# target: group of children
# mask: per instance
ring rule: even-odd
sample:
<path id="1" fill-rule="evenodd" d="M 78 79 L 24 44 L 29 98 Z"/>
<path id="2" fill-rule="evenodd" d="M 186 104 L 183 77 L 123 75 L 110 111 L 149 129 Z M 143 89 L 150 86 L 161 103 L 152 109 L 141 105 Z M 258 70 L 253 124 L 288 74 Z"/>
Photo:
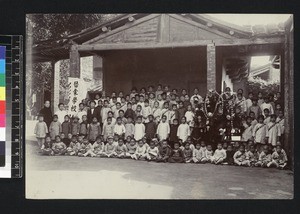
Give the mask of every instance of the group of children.
<path id="1" fill-rule="evenodd" d="M 148 92 L 143 87 L 138 94 L 136 88 L 133 88 L 130 94 L 125 96 L 120 92 L 118 98 L 114 92 L 111 97 L 96 95 L 94 100 L 85 100 L 79 104 L 79 111 L 72 115 L 65 111 L 63 103 L 59 104 L 59 109 L 52 117 L 52 122 L 47 124 L 43 121 L 45 115 L 40 114 L 35 130 L 38 143 L 42 153 L 48 155 L 72 155 L 98 157 L 113 157 L 164 162 L 184 162 L 226 164 L 285 168 L 287 161 L 287 157 L 281 146 L 284 129 L 284 120 L 280 92 L 275 97 L 271 95 L 262 98 L 261 92 L 256 99 L 250 91 L 246 100 L 241 89 L 235 94 L 231 93 L 230 89 L 226 88 L 222 98 L 222 106 L 215 97 L 210 94 L 203 98 L 198 94 L 198 89 L 194 89 L 194 94 L 190 97 L 183 88 L 180 95 L 176 89 L 169 91 L 169 87 L 163 87 L 159 85 L 155 92 L 152 86 L 148 88 Z M 241 134 L 241 145 L 234 143 L 230 136 L 236 132 Z M 205 112 L 208 108 L 210 113 Z"/>

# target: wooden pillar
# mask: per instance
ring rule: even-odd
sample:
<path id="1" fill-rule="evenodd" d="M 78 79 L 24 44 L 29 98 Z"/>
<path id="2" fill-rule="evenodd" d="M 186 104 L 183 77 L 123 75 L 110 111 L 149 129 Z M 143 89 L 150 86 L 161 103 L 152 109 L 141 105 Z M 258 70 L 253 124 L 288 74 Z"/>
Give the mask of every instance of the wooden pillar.
<path id="1" fill-rule="evenodd" d="M 214 44 L 208 44 L 207 47 L 207 90 L 216 90 L 216 48 Z"/>
<path id="2" fill-rule="evenodd" d="M 78 46 L 76 45 L 72 45 L 71 49 L 70 50 L 70 77 L 75 77 L 80 78 L 80 55 L 78 50 Z"/>
<path id="3" fill-rule="evenodd" d="M 284 73 L 284 87 L 283 91 L 284 95 L 284 104 L 285 126 L 284 147 L 288 154 L 292 168 L 293 168 L 294 164 L 294 90 L 294 66 L 293 68 L 294 58 L 293 53 L 294 49 L 293 44 L 294 46 L 293 37 L 293 25 L 292 23 L 289 25 L 287 25 L 286 30 L 284 49 L 284 55 L 283 53 L 284 59 Z"/>
<path id="4" fill-rule="evenodd" d="M 60 81 L 60 61 L 53 61 L 52 64 L 52 73 L 51 90 L 51 103 L 53 115 L 58 109 L 59 99 Z"/>

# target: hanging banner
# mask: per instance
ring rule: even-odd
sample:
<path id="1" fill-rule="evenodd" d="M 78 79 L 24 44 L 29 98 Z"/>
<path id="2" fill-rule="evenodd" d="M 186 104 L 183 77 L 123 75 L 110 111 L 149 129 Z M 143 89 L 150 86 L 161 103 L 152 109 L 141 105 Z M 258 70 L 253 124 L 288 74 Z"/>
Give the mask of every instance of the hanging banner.
<path id="1" fill-rule="evenodd" d="M 86 96 L 86 86 L 83 81 L 79 78 L 68 77 L 69 93 L 68 92 L 69 97 L 68 110 L 70 116 L 76 115 L 79 109 L 79 103 L 81 103 L 84 98 L 85 100 Z"/>

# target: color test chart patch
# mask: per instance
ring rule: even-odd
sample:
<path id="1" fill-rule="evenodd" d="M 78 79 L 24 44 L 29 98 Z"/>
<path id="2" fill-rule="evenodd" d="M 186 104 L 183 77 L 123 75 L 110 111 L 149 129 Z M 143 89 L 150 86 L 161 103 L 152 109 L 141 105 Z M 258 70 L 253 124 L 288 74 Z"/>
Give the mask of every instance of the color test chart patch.
<path id="1" fill-rule="evenodd" d="M 0 167 L 6 166 L 5 165 L 5 140 L 6 132 L 5 134 L 6 122 L 6 105 L 5 98 L 6 92 L 5 88 L 6 84 L 6 80 L 5 69 L 6 71 L 5 64 L 5 57 L 6 47 L 4 46 L 0 46 Z"/>
<path id="2" fill-rule="evenodd" d="M 23 128 L 22 117 L 22 81 L 23 75 L 22 71 L 23 55 L 23 43 L 22 36 L 0 35 L 0 178 L 18 178 L 22 176 L 22 132 Z"/>

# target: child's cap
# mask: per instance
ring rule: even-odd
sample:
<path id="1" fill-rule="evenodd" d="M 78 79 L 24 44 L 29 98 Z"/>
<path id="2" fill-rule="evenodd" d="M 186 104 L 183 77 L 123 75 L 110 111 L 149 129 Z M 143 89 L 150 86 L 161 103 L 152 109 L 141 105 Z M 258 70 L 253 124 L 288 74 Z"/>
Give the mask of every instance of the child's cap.
<path id="1" fill-rule="evenodd" d="M 106 138 L 109 139 L 113 139 L 113 137 L 114 136 L 110 135 Z"/>

